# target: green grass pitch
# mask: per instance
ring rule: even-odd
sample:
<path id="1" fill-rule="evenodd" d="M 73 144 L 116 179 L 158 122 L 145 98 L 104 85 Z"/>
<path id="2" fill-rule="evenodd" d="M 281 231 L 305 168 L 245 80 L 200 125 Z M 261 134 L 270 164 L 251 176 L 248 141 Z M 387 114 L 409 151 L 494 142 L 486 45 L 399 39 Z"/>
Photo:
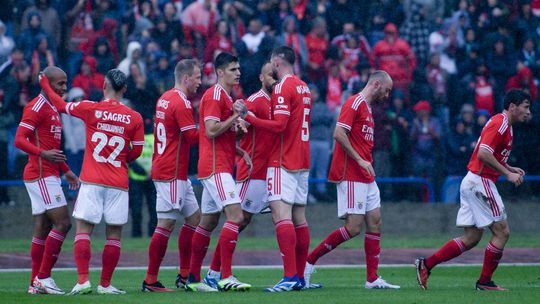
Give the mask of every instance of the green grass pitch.
<path id="1" fill-rule="evenodd" d="M 245 293 L 224 293 L 206 294 L 188 293 L 181 290 L 170 293 L 140 293 L 140 284 L 144 277 L 144 270 L 117 270 L 113 278 L 113 285 L 127 291 L 127 295 L 115 296 L 104 296 L 93 293 L 81 296 L 27 295 L 26 291 L 29 273 L 25 272 L 0 272 L 0 303 L 139 303 L 149 304 L 166 303 L 200 303 L 205 304 L 248 303 L 252 304 L 261 303 L 267 304 L 280 303 L 310 304 L 323 303 L 453 303 L 510 303 L 539 303 L 540 293 L 540 266 L 507 266 L 501 265 L 495 274 L 494 280 L 502 286 L 511 289 L 507 292 L 489 292 L 475 291 L 473 287 L 480 271 L 481 266 L 467 267 L 439 267 L 433 271 L 427 292 L 418 288 L 413 267 L 381 268 L 379 273 L 391 283 L 401 285 L 402 290 L 364 290 L 365 268 L 320 268 L 313 276 L 313 281 L 324 284 L 324 289 L 274 294 L 264 293 L 262 289 L 274 284 L 280 277 L 281 271 L 277 269 L 237 269 L 236 273 L 241 280 L 253 284 L 253 289 Z M 56 271 L 53 275 L 59 287 L 69 291 L 76 281 L 76 271 Z M 161 270 L 160 279 L 168 288 L 173 286 L 176 271 L 172 270 Z M 99 284 L 99 273 L 94 271 L 89 275 L 94 288 Z"/>

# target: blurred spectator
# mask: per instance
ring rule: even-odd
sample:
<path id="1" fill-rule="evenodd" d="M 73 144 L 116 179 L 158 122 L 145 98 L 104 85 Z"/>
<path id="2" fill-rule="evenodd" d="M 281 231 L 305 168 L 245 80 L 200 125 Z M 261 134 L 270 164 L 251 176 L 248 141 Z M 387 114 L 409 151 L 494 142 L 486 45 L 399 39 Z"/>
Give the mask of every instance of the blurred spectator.
<path id="1" fill-rule="evenodd" d="M 163 17 L 166 23 L 167 23 L 167 27 L 173 34 L 176 39 L 183 40 L 183 28 L 179 18 L 176 6 L 172 3 L 171 2 L 167 2 L 164 7 L 163 10 Z"/>
<path id="2" fill-rule="evenodd" d="M 325 19 L 318 17 L 312 21 L 312 28 L 305 38 L 308 55 L 307 65 L 306 69 L 308 78 L 312 81 L 320 85 L 327 72 L 324 68 L 325 57 L 329 46 L 329 39 Z"/>
<path id="3" fill-rule="evenodd" d="M 264 31 L 262 31 L 262 22 L 258 19 L 253 19 L 249 22 L 248 31 L 246 34 L 242 36 L 241 40 L 245 45 L 246 49 L 252 54 L 257 52 L 260 44 L 261 44 L 262 40 L 266 35 Z"/>
<path id="4" fill-rule="evenodd" d="M 92 17 L 95 28 L 103 28 L 107 19 L 112 20 L 119 20 L 119 16 L 122 16 L 124 12 L 123 12 L 122 8 L 125 1 L 101 0 L 95 0 L 95 5 L 92 6 Z M 90 1 L 87 0 L 86 5 L 89 5 Z M 132 2 L 136 5 L 136 0 Z"/>
<path id="5" fill-rule="evenodd" d="M 155 107 L 158 96 L 159 98 L 159 93 L 153 81 L 147 77 L 147 74 L 143 73 L 142 70 L 137 62 L 132 62 L 129 66 L 130 72 L 127 81 L 127 90 L 124 96 L 129 99 L 133 108 L 140 113 L 143 119 L 152 119 L 155 112 Z"/>
<path id="6" fill-rule="evenodd" d="M 400 32 L 401 36 L 404 40 L 408 41 L 412 50 L 416 55 L 418 66 L 424 66 L 428 61 L 429 47 L 430 25 L 426 20 L 427 8 L 424 3 L 419 3 L 415 1 L 411 1 L 410 10 L 410 15 L 402 26 Z"/>
<path id="7" fill-rule="evenodd" d="M 312 99 L 312 107 L 310 133 L 310 152 L 311 158 L 310 175 L 312 178 L 316 178 L 326 180 L 328 172 L 328 168 L 330 157 L 331 145 L 333 134 L 334 116 L 320 95 L 319 90 L 316 86 L 311 85 L 310 88 Z M 311 192 L 312 192 L 316 200 L 326 201 L 329 199 L 326 194 L 326 182 L 315 184 Z"/>
<path id="8" fill-rule="evenodd" d="M 412 149 L 413 171 L 414 176 L 426 178 L 433 184 L 437 185 L 437 178 L 441 167 L 439 161 L 441 133 L 441 126 L 438 118 L 431 116 L 432 107 L 428 101 L 420 101 L 413 106 L 416 116 L 413 121 L 410 133 L 412 144 Z"/>
<path id="9" fill-rule="evenodd" d="M 157 88 L 160 94 L 164 93 L 167 89 L 174 86 L 174 77 L 173 73 L 174 71 L 172 67 L 166 54 L 161 52 L 157 57 L 157 61 L 158 63 L 157 68 L 150 73 L 150 78 L 154 81 Z"/>
<path id="10" fill-rule="evenodd" d="M 464 102 L 474 104 L 477 110 L 486 110 L 491 116 L 494 112 L 495 106 L 495 90 L 494 92 L 495 80 L 490 75 L 487 67 L 483 60 L 479 60 L 474 74 L 469 74 L 464 77 L 462 81 L 464 90 L 461 90 L 462 95 L 460 99 Z"/>
<path id="11" fill-rule="evenodd" d="M 260 88 L 260 84 L 251 80 L 257 79 L 262 66 L 269 58 L 275 43 L 273 38 L 268 35 L 265 35 L 260 42 L 255 53 L 250 51 L 243 39 L 236 45 L 236 47 L 238 54 L 241 72 L 240 83 L 244 93 L 249 96 Z M 208 62 L 203 71 L 203 83 L 212 84 L 211 80 L 216 77 L 212 62 Z M 216 56 L 219 50 L 213 54 Z"/>
<path id="12" fill-rule="evenodd" d="M 139 42 L 133 41 L 128 44 L 126 53 L 126 57 L 118 64 L 118 69 L 124 73 L 129 76 L 131 71 L 130 67 L 132 63 L 137 63 L 142 74 L 146 74 L 146 65 L 142 58 L 142 46 Z"/>
<path id="13" fill-rule="evenodd" d="M 439 23 L 442 18 L 444 14 L 445 4 L 444 6 L 445 0 L 404 0 L 403 3 L 403 9 L 405 16 L 406 20 L 412 18 L 417 12 L 417 6 L 422 6 L 425 11 L 425 17 L 426 21 L 432 24 Z"/>
<path id="14" fill-rule="evenodd" d="M 92 56 L 96 59 L 96 71 L 104 75 L 110 70 L 116 67 L 114 59 L 107 40 L 105 37 L 99 37 L 96 41 L 94 45 L 94 51 Z"/>
<path id="15" fill-rule="evenodd" d="M 470 104 L 466 103 L 462 105 L 459 116 L 458 115 L 458 120 L 462 122 L 464 126 L 464 132 L 468 135 L 475 137 L 479 136 L 479 134 L 476 134 L 475 125 L 476 124 L 475 117 L 475 107 Z"/>
<path id="16" fill-rule="evenodd" d="M 343 23 L 354 23 L 357 19 L 355 7 L 361 3 L 355 1 L 343 0 L 337 0 L 333 1 L 332 5 L 328 11 L 329 20 L 328 20 L 328 28 L 329 32 L 332 37 L 336 36 L 340 34 L 343 28 Z"/>
<path id="17" fill-rule="evenodd" d="M 335 112 L 337 108 L 341 105 L 341 102 L 343 98 L 343 83 L 339 74 L 340 70 L 340 65 L 331 65 L 329 68 L 329 72 L 327 80 L 326 95 L 326 103 L 328 107 L 331 112 Z"/>
<path id="18" fill-rule="evenodd" d="M 532 99 L 531 103 L 537 100 L 538 90 L 533 78 L 532 71 L 527 67 L 521 63 L 518 63 L 517 68 L 518 71 L 517 74 L 509 78 L 505 88 L 506 92 L 510 91 L 512 89 L 520 89 L 525 91 L 530 94 Z"/>
<path id="19" fill-rule="evenodd" d="M 24 11 L 22 19 L 21 29 L 24 30 L 32 26 L 30 24 L 30 16 L 34 14 L 39 14 L 42 24 L 41 24 L 44 31 L 50 35 L 53 39 L 54 44 L 52 44 L 52 47 L 55 48 L 55 46 L 60 44 L 61 38 L 61 20 L 59 15 L 56 9 L 50 6 L 50 0 L 36 0 L 34 5 L 30 6 Z"/>
<path id="20" fill-rule="evenodd" d="M 40 16 L 37 12 L 32 12 L 27 15 L 27 19 L 29 26 L 21 33 L 17 42 L 17 46 L 22 50 L 25 56 L 25 60 L 30 63 L 32 59 L 32 54 L 35 48 L 37 38 L 43 36 L 47 38 L 49 43 L 53 43 L 53 39 L 51 39 L 49 34 L 42 28 L 42 20 Z"/>
<path id="21" fill-rule="evenodd" d="M 81 44 L 81 49 L 85 55 L 92 55 L 93 50 L 96 43 L 100 38 L 106 38 L 107 42 L 115 63 L 118 62 L 118 55 L 119 57 L 118 48 L 116 34 L 118 24 L 116 20 L 107 18 L 102 22 L 102 27 L 91 36 L 88 40 L 86 44 Z"/>
<path id="22" fill-rule="evenodd" d="M 405 105 L 405 96 L 403 92 L 399 90 L 394 90 L 392 97 L 391 104 L 387 112 L 388 119 L 389 119 L 392 126 L 390 137 L 391 144 L 390 155 L 391 167 L 392 171 L 391 176 L 403 177 L 404 176 L 409 176 L 411 172 L 410 153 L 411 151 L 409 129 L 414 116 L 411 110 Z"/>
<path id="23" fill-rule="evenodd" d="M 229 37 L 229 29 L 225 20 L 221 20 L 216 23 L 216 29 L 214 33 L 210 38 L 205 49 L 204 62 L 211 62 L 213 59 L 213 54 L 215 50 L 218 50 L 230 53 L 233 53 L 233 47 L 231 39 Z"/>
<path id="24" fill-rule="evenodd" d="M 276 41 L 278 45 L 286 45 L 290 47 L 294 50 L 296 57 L 294 67 L 296 75 L 300 75 L 299 77 L 305 73 L 305 68 L 307 64 L 308 54 L 305 39 L 303 35 L 299 32 L 297 22 L 294 16 L 288 16 L 283 22 L 283 29 L 282 34 L 277 37 Z"/>
<path id="25" fill-rule="evenodd" d="M 486 57 L 486 62 L 489 69 L 490 73 L 494 78 L 495 82 L 494 90 L 495 102 L 495 112 L 499 112 L 502 108 L 502 105 L 504 93 L 504 89 L 509 78 L 515 73 L 516 59 L 511 50 L 507 48 L 503 40 L 499 38 L 495 43 L 491 52 L 488 53 Z"/>
<path id="26" fill-rule="evenodd" d="M 481 133 L 481 131 L 487 122 L 490 118 L 490 115 L 488 111 L 484 110 L 478 110 L 476 114 L 475 134 L 477 135 Z"/>
<path id="27" fill-rule="evenodd" d="M 72 171 L 77 175 L 79 175 L 81 171 L 85 148 L 85 123 L 80 119 L 63 113 L 61 114 L 62 126 L 62 130 L 64 138 L 64 150 L 67 158 L 67 162 Z M 85 99 L 85 93 L 83 89 L 78 87 L 74 87 L 68 91 L 67 102 L 79 102 Z M 91 100 L 97 100 L 96 98 Z"/>
<path id="28" fill-rule="evenodd" d="M 102 96 L 102 92 L 104 80 L 104 75 L 96 71 L 96 59 L 89 56 L 84 57 L 80 67 L 79 73 L 74 78 L 72 83 L 72 87 L 77 88 L 81 88 L 84 93 L 84 98 L 90 100 L 101 100 Z"/>
<path id="29" fill-rule="evenodd" d="M 341 35 L 336 36 L 331 40 L 331 44 L 336 46 L 343 51 L 347 47 L 347 43 L 351 36 L 354 36 L 356 40 L 357 46 L 363 57 L 368 58 L 370 54 L 371 50 L 370 44 L 364 35 L 357 31 L 355 24 L 352 22 L 347 22 L 343 24 L 343 31 Z"/>
<path id="30" fill-rule="evenodd" d="M 223 6 L 223 10 L 224 12 L 222 20 L 226 22 L 228 36 L 234 46 L 246 33 L 245 23 L 242 18 L 241 18 L 235 5 L 233 5 L 239 1 L 232 2 L 226 2 Z M 252 19 L 258 19 L 262 21 L 262 23 L 268 25 L 269 23 L 268 17 L 263 16 L 260 9 L 259 14 Z M 268 10 L 270 6 L 265 6 L 262 4 L 266 4 L 266 1 L 260 1 L 258 5 L 263 5 L 262 10 Z M 263 21 L 262 19 L 266 19 Z"/>
<path id="31" fill-rule="evenodd" d="M 272 17 L 272 28 L 275 34 L 275 36 L 279 36 L 283 33 L 284 25 L 285 20 L 290 17 L 295 18 L 292 13 L 291 9 L 290 8 L 290 2 L 287 0 L 278 0 L 277 3 L 277 8 L 276 8 Z"/>
<path id="32" fill-rule="evenodd" d="M 540 56 L 537 52 L 535 48 L 536 47 L 536 43 L 534 38 L 530 36 L 525 39 L 523 43 L 522 48 L 518 55 L 518 60 L 526 66 L 531 69 L 532 73 L 538 78 L 540 75 Z"/>
<path id="33" fill-rule="evenodd" d="M 391 176 L 392 169 L 391 165 L 392 165 L 390 157 L 391 149 L 391 141 L 392 123 L 387 114 L 389 100 L 383 103 L 377 104 L 373 104 L 371 110 L 375 124 L 374 126 L 373 166 L 376 176 L 385 177 Z M 382 195 L 385 199 L 389 199 L 389 195 L 391 195 L 391 187 L 384 187 L 381 192 Z"/>
<path id="34" fill-rule="evenodd" d="M 49 39 L 44 35 L 40 35 L 42 34 L 36 36 L 34 41 L 35 45 L 34 49 L 32 53 L 31 61 L 32 69 L 32 76 L 34 83 L 37 83 L 37 79 L 39 72 L 49 66 L 55 66 L 57 61 L 54 54 L 52 49 L 49 45 Z"/>
<path id="35" fill-rule="evenodd" d="M 189 42 L 195 43 L 198 40 L 204 40 L 211 36 L 216 20 L 219 20 L 220 15 L 216 8 L 215 3 L 211 0 L 196 0 L 185 8 L 185 9 L 182 13 L 181 19 L 183 24 L 184 34 L 185 39 Z"/>
<path id="36" fill-rule="evenodd" d="M 390 23 L 384 27 L 385 36 L 384 40 L 378 42 L 373 49 L 370 58 L 370 63 L 373 68 L 386 71 L 393 78 L 394 88 L 402 90 L 408 98 L 410 84 L 412 80 L 413 72 L 416 67 L 416 56 L 411 50 L 409 44 L 404 40 L 398 37 L 397 29 L 395 25 Z"/>
<path id="37" fill-rule="evenodd" d="M 6 35 L 6 28 L 5 24 L 1 21 L 0 22 L 0 65 L 1 65 L 7 61 L 11 53 L 15 46 L 15 42 L 14 42 L 13 38 L 10 37 Z"/>
<path id="38" fill-rule="evenodd" d="M 450 133 L 446 138 L 445 146 L 446 154 L 446 174 L 449 176 L 464 176 L 467 172 L 467 165 L 470 157 L 476 145 L 476 137 L 465 132 L 465 125 L 463 121 L 457 120 Z M 459 184 L 457 183 L 452 184 L 453 189 L 447 189 L 446 196 L 443 201 L 448 203 L 453 202 L 459 202 Z"/>
<path id="39" fill-rule="evenodd" d="M 448 130 L 449 118 L 449 110 L 447 102 L 447 80 L 448 76 L 446 71 L 441 68 L 440 63 L 440 56 L 437 52 L 430 55 L 430 60 L 426 67 L 426 77 L 431 88 L 433 98 L 434 112 L 441 120 L 442 125 L 444 130 Z"/>
<path id="40" fill-rule="evenodd" d="M 170 51 L 170 41 L 176 38 L 174 30 L 170 28 L 168 24 L 164 18 L 158 17 L 156 20 L 156 25 L 153 29 L 151 34 L 152 38 L 159 46 L 161 50 L 168 52 Z"/>

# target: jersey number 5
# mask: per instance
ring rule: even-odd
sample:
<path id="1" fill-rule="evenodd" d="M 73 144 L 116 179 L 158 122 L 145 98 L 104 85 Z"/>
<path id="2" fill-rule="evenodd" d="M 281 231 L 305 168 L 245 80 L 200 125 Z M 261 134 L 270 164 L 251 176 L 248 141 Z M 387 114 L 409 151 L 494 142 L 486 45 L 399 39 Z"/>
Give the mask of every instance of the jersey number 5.
<path id="1" fill-rule="evenodd" d="M 92 142 L 97 142 L 97 146 L 95 148 L 93 152 L 93 156 L 96 161 L 102 163 L 107 162 L 118 168 L 121 167 L 121 162 L 116 159 L 125 146 L 125 140 L 121 137 L 117 136 L 113 136 L 109 139 L 105 133 L 99 132 L 95 132 L 91 137 Z M 115 147 L 112 153 L 106 158 L 100 154 L 107 144 L 110 146 Z"/>
<path id="2" fill-rule="evenodd" d="M 301 136 L 301 140 L 304 141 L 309 141 L 309 123 L 307 120 L 308 116 L 310 113 L 310 109 L 308 108 L 304 108 L 302 125 Z"/>

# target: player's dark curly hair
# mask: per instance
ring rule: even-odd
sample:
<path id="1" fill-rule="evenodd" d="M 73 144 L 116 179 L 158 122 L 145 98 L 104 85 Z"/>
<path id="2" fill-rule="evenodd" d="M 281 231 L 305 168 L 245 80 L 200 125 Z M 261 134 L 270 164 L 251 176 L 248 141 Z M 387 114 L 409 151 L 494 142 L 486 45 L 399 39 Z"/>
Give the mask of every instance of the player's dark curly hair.
<path id="1" fill-rule="evenodd" d="M 276 48 L 272 51 L 271 57 L 279 57 L 290 64 L 290 65 L 294 65 L 296 58 L 294 50 L 291 47 L 283 45 Z"/>
<path id="2" fill-rule="evenodd" d="M 504 98 L 504 109 L 508 111 L 510 104 L 514 104 L 518 106 L 522 103 L 528 101 L 530 104 L 531 100 L 531 95 L 526 92 L 522 90 L 518 89 L 513 89 L 506 93 L 506 94 Z"/>
<path id="3" fill-rule="evenodd" d="M 112 69 L 107 72 L 106 77 L 107 80 L 112 87 L 115 92 L 119 92 L 120 91 L 125 87 L 127 86 L 127 77 L 123 72 L 118 69 Z"/>

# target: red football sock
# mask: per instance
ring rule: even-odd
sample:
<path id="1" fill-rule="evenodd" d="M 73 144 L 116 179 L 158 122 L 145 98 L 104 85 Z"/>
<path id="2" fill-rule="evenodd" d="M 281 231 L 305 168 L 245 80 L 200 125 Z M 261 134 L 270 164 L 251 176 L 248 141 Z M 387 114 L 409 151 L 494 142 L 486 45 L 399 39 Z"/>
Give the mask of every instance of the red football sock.
<path id="1" fill-rule="evenodd" d="M 51 271 L 58 258 L 65 236 L 65 235 L 55 230 L 51 230 L 45 242 L 45 247 L 43 256 L 42 261 L 38 275 L 38 278 L 41 279 L 47 278 L 51 276 Z"/>
<path id="2" fill-rule="evenodd" d="M 498 248 L 491 243 L 490 241 L 486 248 L 482 270 L 479 280 L 480 283 L 484 284 L 490 282 L 493 274 L 497 267 L 503 254 L 503 249 Z"/>
<path id="3" fill-rule="evenodd" d="M 307 258 L 307 262 L 311 264 L 315 264 L 319 258 L 323 256 L 332 250 L 337 247 L 342 243 L 350 239 L 351 235 L 344 226 L 340 228 L 335 230 L 327 236 L 325 240 L 324 240 L 311 252 Z"/>
<path id="4" fill-rule="evenodd" d="M 284 271 L 284 277 L 292 277 L 297 274 L 296 259 L 296 235 L 294 227 L 292 221 L 287 219 L 288 220 L 282 220 L 276 223 L 276 236 L 283 261 Z"/>
<path id="5" fill-rule="evenodd" d="M 184 224 L 181 229 L 178 237 L 178 241 L 179 261 L 180 269 L 179 273 L 182 277 L 186 278 L 189 274 L 189 270 L 191 257 L 191 247 L 193 235 L 195 231 L 196 227 L 186 224 Z"/>
<path id="6" fill-rule="evenodd" d="M 466 246 L 460 238 L 456 238 L 447 242 L 447 243 L 431 256 L 426 259 L 426 268 L 431 269 L 441 263 L 452 259 L 460 255 L 467 250 Z"/>
<path id="7" fill-rule="evenodd" d="M 210 270 L 217 271 L 215 272 L 220 272 L 221 270 L 221 247 L 219 241 L 218 241 L 211 261 Z"/>
<path id="8" fill-rule="evenodd" d="M 151 284 L 155 283 L 157 281 L 159 269 L 164 256 L 167 249 L 168 242 L 170 235 L 171 231 L 165 229 L 161 227 L 156 227 L 150 242 L 148 254 L 149 258 L 149 263 L 145 280 L 146 283 Z"/>
<path id="9" fill-rule="evenodd" d="M 210 241 L 211 231 L 206 230 L 200 226 L 198 226 L 193 236 L 192 243 L 192 248 L 190 266 L 190 272 L 198 283 L 200 280 L 200 274 L 203 260 L 206 254 Z"/>
<path id="10" fill-rule="evenodd" d="M 74 248 L 74 255 L 75 261 L 77 268 L 78 279 L 78 283 L 81 284 L 88 281 L 89 267 L 89 263 L 91 255 L 90 239 L 90 235 L 86 233 L 79 233 L 75 235 Z"/>
<path id="11" fill-rule="evenodd" d="M 113 273 L 118 263 L 120 257 L 121 249 L 121 244 L 120 240 L 116 239 L 107 239 L 102 255 L 102 271 L 100 281 L 100 285 L 103 287 L 109 287 L 110 283 Z"/>
<path id="12" fill-rule="evenodd" d="M 45 246 L 45 239 L 41 239 L 39 238 L 34 236 L 32 239 L 31 246 L 31 265 L 32 269 L 31 273 L 30 286 L 32 286 L 34 278 L 37 276 L 42 262 Z"/>
<path id="13" fill-rule="evenodd" d="M 304 278 L 304 272 L 306 261 L 309 251 L 310 240 L 310 236 L 307 221 L 306 223 L 299 225 L 295 227 L 296 237 L 296 261 L 297 273 L 299 278 Z"/>
<path id="14" fill-rule="evenodd" d="M 379 262 L 380 248 L 380 233 L 371 233 L 365 232 L 364 247 L 366 259 L 366 278 L 368 282 L 374 282 L 378 277 L 377 273 L 378 269 Z"/>
<path id="15" fill-rule="evenodd" d="M 229 278 L 232 274 L 232 260 L 233 256 L 236 246 L 238 238 L 239 228 L 240 225 L 234 222 L 230 221 L 226 221 L 223 226 L 219 239 L 218 243 L 221 250 L 221 272 L 222 278 Z"/>

